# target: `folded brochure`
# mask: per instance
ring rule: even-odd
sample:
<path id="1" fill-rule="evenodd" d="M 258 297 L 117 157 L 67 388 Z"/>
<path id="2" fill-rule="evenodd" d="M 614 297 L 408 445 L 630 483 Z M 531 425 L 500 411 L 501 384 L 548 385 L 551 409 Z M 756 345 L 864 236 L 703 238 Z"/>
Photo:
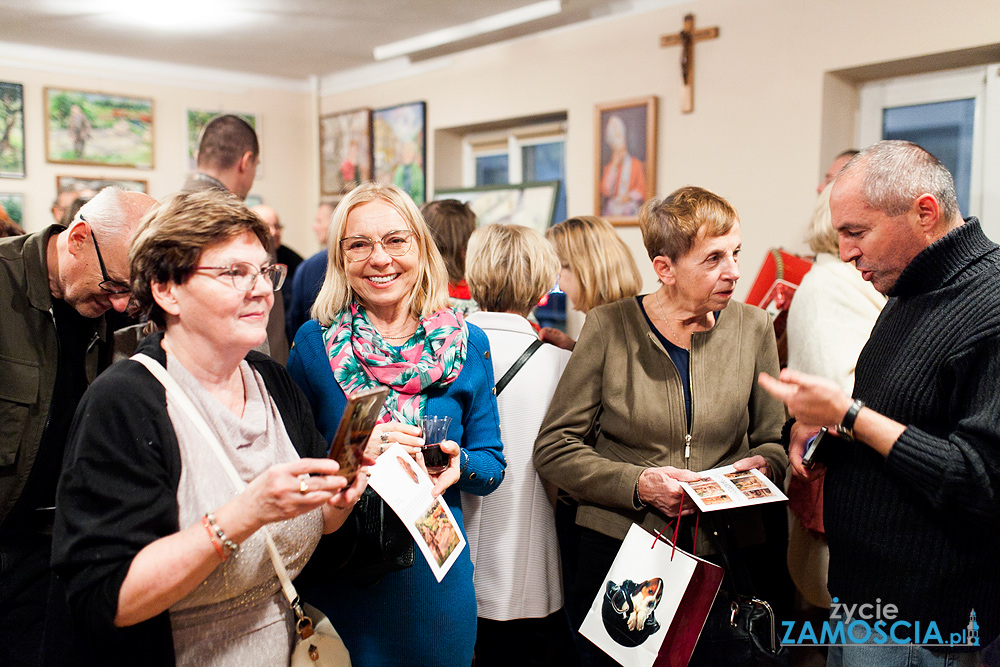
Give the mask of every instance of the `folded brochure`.
<path id="1" fill-rule="evenodd" d="M 700 479 L 692 482 L 680 482 L 681 487 L 687 492 L 701 511 L 713 511 L 787 500 L 787 496 L 764 475 L 756 469 L 738 471 L 732 465 L 700 472 Z"/>
<path id="2" fill-rule="evenodd" d="M 416 545 L 427 561 L 438 582 L 443 579 L 466 545 L 466 540 L 458 522 L 443 497 L 434 498 L 431 494 L 434 485 L 428 476 L 400 444 L 395 444 L 383 452 L 369 470 L 369 484 L 400 518 L 414 539 Z"/>

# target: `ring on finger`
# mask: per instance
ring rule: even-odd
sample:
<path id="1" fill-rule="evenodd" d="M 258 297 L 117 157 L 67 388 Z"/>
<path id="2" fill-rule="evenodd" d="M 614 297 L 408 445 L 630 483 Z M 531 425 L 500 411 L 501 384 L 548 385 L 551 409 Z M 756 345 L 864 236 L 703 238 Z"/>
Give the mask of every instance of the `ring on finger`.
<path id="1" fill-rule="evenodd" d="M 298 488 L 300 494 L 304 495 L 308 493 L 310 489 L 307 482 L 305 477 L 300 477 L 299 480 L 299 490 Z"/>
<path id="2" fill-rule="evenodd" d="M 384 431 L 380 434 L 380 438 L 383 444 L 384 445 L 388 443 L 389 441 L 389 433 L 388 431 Z M 383 450 L 384 452 L 384 447 Z"/>

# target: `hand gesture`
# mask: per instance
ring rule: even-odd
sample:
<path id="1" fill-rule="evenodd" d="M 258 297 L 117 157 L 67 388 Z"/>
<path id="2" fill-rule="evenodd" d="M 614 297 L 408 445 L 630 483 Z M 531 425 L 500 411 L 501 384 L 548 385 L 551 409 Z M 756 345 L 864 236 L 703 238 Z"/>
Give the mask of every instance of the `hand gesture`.
<path id="1" fill-rule="evenodd" d="M 841 391 L 837 384 L 824 378 L 810 375 L 787 368 L 781 371 L 778 380 L 765 373 L 759 373 L 758 384 L 773 396 L 785 403 L 790 413 L 799 422 L 812 426 L 835 426 L 840 423 L 850 407 L 853 401 Z"/>
<path id="2" fill-rule="evenodd" d="M 421 433 L 420 427 L 393 421 L 376 425 L 369 438 L 365 451 L 365 462 L 372 465 L 376 458 L 395 443 L 401 444 L 414 459 L 424 442 Z"/>
<path id="3" fill-rule="evenodd" d="M 416 459 L 418 463 L 428 475 L 434 484 L 432 491 L 432 496 L 437 497 L 460 479 L 460 456 L 461 448 L 456 442 L 449 440 L 443 440 L 440 445 L 441 451 L 449 455 L 449 462 L 447 467 L 439 473 L 432 473 L 427 471 L 422 454 L 418 452 Z"/>
<path id="4" fill-rule="evenodd" d="M 678 469 L 671 466 L 645 469 L 640 475 L 638 482 L 639 500 L 653 506 L 669 517 L 676 517 L 685 493 L 678 481 L 692 482 L 700 478 L 696 473 L 685 469 Z M 691 506 L 682 513 L 689 514 L 693 512 L 693 502 Z"/>

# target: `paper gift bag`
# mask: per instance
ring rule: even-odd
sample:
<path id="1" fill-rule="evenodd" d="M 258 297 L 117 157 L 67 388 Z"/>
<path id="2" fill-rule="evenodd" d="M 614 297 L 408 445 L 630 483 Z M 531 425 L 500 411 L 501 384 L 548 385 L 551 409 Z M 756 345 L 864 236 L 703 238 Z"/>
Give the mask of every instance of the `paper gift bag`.
<path id="1" fill-rule="evenodd" d="M 580 633 L 625 667 L 685 667 L 688 663 L 722 581 L 724 569 L 674 547 L 670 542 L 633 524 L 628 533 L 605 580 L 580 629 Z"/>

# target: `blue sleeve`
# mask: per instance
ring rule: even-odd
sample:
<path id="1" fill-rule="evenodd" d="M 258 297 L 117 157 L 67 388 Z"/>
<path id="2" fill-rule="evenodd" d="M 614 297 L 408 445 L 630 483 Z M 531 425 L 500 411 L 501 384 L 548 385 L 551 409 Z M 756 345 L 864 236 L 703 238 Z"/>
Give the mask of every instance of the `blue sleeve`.
<path id="1" fill-rule="evenodd" d="M 492 390 L 495 385 L 492 362 L 489 357 L 489 342 L 484 332 L 473 325 L 469 325 L 469 342 L 466 361 L 460 379 L 469 391 L 470 400 L 462 414 L 463 432 L 461 445 L 463 449 L 461 478 L 456 486 L 462 491 L 476 495 L 484 496 L 497 489 L 504 477 L 506 465 L 502 450 L 497 402 Z"/>
<path id="2" fill-rule="evenodd" d="M 335 380 L 323 343 L 321 326 L 314 320 L 309 320 L 301 327 L 296 336 L 287 363 L 287 370 L 294 381 L 301 388 L 309 403 L 318 429 L 329 444 L 336 433 L 340 418 L 346 406 L 346 396 Z"/>

